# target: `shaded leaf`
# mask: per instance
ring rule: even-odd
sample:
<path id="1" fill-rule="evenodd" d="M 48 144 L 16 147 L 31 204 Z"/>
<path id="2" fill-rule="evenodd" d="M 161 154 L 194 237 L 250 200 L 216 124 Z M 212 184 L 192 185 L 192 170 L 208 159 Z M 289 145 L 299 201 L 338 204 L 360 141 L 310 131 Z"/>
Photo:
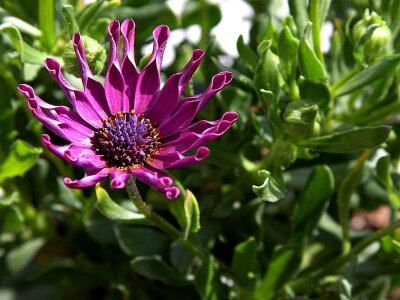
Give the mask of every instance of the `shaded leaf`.
<path id="1" fill-rule="evenodd" d="M 301 261 L 302 251 L 300 247 L 296 246 L 286 246 L 275 250 L 273 254 L 270 262 L 267 271 L 264 276 L 261 283 L 257 289 L 255 293 L 255 299 L 264 300 L 273 299 L 277 293 L 291 276 L 297 269 Z"/>
<path id="2" fill-rule="evenodd" d="M 164 284 L 176 286 L 183 285 L 187 283 L 183 276 L 182 276 L 175 270 L 170 266 L 164 262 L 160 256 L 154 255 L 156 256 L 141 256 L 136 258 L 131 261 L 131 265 L 134 270 L 139 274 L 147 278 L 154 280 L 158 280 L 164 283 Z"/>
<path id="3" fill-rule="evenodd" d="M 122 251 L 127 255 L 133 257 L 135 256 L 159 254 L 166 250 L 168 246 L 169 238 L 155 229 L 148 227 L 139 226 L 119 225 L 115 225 L 114 228 L 118 243 Z"/>
<path id="4" fill-rule="evenodd" d="M 203 262 L 201 266 L 197 271 L 195 275 L 195 286 L 197 291 L 200 295 L 202 299 L 206 299 L 209 300 L 213 299 L 218 300 L 217 292 L 214 286 L 218 270 L 217 272 L 214 258 L 210 255 L 207 255 Z"/>
<path id="5" fill-rule="evenodd" d="M 336 96 L 341 96 L 350 93 L 379 79 L 385 78 L 390 75 L 395 71 L 397 67 L 400 62 L 400 54 L 388 56 L 384 58 L 375 64 L 364 69 L 337 87 L 334 86 L 332 89 L 332 93 Z"/>
<path id="6" fill-rule="evenodd" d="M 6 263 L 8 268 L 10 272 L 15 273 L 21 270 L 27 266 L 32 260 L 36 255 L 45 242 L 42 238 L 38 238 L 30 240 L 25 242 L 17 247 L 9 251 L 6 256 Z"/>
<path id="7" fill-rule="evenodd" d="M 232 263 L 232 267 L 231 268 L 237 282 L 240 286 L 248 287 L 253 279 L 254 281 L 254 274 L 251 273 L 255 271 L 254 270 L 256 261 L 257 249 L 257 242 L 254 237 L 250 237 L 250 238 L 243 242 L 239 244 L 235 247 L 234 252 Z"/>
<path id="8" fill-rule="evenodd" d="M 295 236 L 295 240 L 301 239 L 309 235 L 318 223 L 321 216 L 327 206 L 329 200 L 334 190 L 334 178 L 332 172 L 328 166 L 324 165 L 320 165 L 315 167 L 309 177 L 305 187 L 303 190 L 298 203 L 297 208 L 294 213 L 292 222 L 293 224 L 293 233 Z"/>
<path id="9" fill-rule="evenodd" d="M 357 128 L 352 130 L 310 139 L 298 142 L 298 145 L 307 148 L 309 148 L 315 151 L 339 153 L 344 153 L 364 150 L 373 148 L 378 146 L 387 140 L 389 134 L 391 129 L 389 126 L 382 126 Z"/>

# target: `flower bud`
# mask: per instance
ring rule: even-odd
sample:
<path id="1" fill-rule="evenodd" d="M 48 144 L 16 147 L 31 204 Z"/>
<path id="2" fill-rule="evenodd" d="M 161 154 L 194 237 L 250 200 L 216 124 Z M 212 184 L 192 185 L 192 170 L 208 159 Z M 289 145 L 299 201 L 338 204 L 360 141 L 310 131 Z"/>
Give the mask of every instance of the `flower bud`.
<path id="1" fill-rule="evenodd" d="M 270 154 L 269 154 L 274 162 L 279 165 L 286 167 L 288 166 L 296 160 L 297 156 L 297 146 L 292 143 L 282 140 L 276 140 L 272 145 Z"/>
<path id="2" fill-rule="evenodd" d="M 362 42 L 363 42 L 363 48 L 364 53 L 367 60 L 371 60 L 374 56 L 380 53 L 385 47 L 391 38 L 391 32 L 389 28 L 379 15 L 373 11 L 370 15 L 368 8 L 364 14 L 362 19 L 357 22 L 353 28 L 353 38 L 356 44 Z M 367 41 L 364 42 L 361 40 L 367 38 L 366 35 L 369 28 L 373 28 L 371 26 L 376 27 Z"/>
<path id="3" fill-rule="evenodd" d="M 82 36 L 82 39 L 85 50 L 86 58 L 90 68 L 91 68 L 93 74 L 95 75 L 99 74 L 102 70 L 104 66 L 107 57 L 105 48 L 99 43 L 95 40 L 87 36 Z M 80 69 L 73 45 L 71 40 L 65 47 L 62 57 L 64 61 L 66 71 L 71 74 L 77 77 L 80 77 Z"/>
<path id="4" fill-rule="evenodd" d="M 319 135 L 320 129 L 320 124 L 321 118 L 319 114 L 319 110 L 318 105 L 309 103 L 302 100 L 298 101 L 290 102 L 287 106 L 284 114 L 284 118 L 285 126 L 287 131 L 293 138 L 298 139 L 306 139 L 315 136 Z"/>

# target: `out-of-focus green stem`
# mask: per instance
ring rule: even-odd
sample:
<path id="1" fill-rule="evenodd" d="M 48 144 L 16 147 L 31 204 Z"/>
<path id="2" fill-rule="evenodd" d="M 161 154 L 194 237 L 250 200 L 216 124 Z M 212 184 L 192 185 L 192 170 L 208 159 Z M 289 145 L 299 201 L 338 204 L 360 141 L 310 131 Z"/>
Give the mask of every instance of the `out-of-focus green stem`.
<path id="1" fill-rule="evenodd" d="M 207 0 L 201 0 L 201 13 L 202 17 L 201 26 L 201 35 L 200 42 L 199 44 L 201 49 L 206 49 L 207 47 L 207 39 L 209 32 L 209 24 L 208 8 L 208 4 Z"/>
<path id="2" fill-rule="evenodd" d="M 320 20 L 320 10 L 319 1 L 321 0 L 310 0 L 310 16 L 312 24 L 312 39 L 313 37 L 314 50 L 321 63 L 324 64 L 324 59 L 323 54 L 321 50 L 320 31 L 321 27 Z"/>
<path id="3" fill-rule="evenodd" d="M 41 40 L 43 47 L 47 50 L 51 50 L 51 49 L 55 42 L 54 23 L 54 0 L 39 0 L 39 6 L 38 4 L 39 10 L 38 14 L 39 16 L 39 26 L 42 33 Z"/>
<path id="4" fill-rule="evenodd" d="M 376 241 L 380 240 L 383 237 L 392 233 L 396 229 L 400 227 L 400 219 L 390 225 L 376 232 L 368 237 L 362 241 L 357 245 L 351 249 L 348 253 L 340 256 L 324 267 L 309 276 L 304 276 L 289 283 L 289 285 L 294 292 L 298 291 L 310 289 L 322 278 L 327 275 L 337 270 L 345 264 L 354 258 L 370 245 Z"/>

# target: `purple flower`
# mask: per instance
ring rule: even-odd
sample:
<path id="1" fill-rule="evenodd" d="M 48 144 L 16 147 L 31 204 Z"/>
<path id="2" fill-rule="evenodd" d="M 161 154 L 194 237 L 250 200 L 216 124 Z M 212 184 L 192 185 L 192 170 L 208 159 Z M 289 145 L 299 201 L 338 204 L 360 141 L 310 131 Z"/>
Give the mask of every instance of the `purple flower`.
<path id="1" fill-rule="evenodd" d="M 168 27 L 164 25 L 158 26 L 153 33 L 154 40 L 152 54 L 147 64 L 140 72 L 137 68 L 134 58 L 134 42 L 135 24 L 133 20 L 125 20 L 120 27 L 118 20 L 109 24 L 110 56 L 104 86 L 94 77 L 87 63 L 81 35 L 78 33 L 74 34 L 72 41 L 80 67 L 83 86 L 83 92 L 73 86 L 63 76 L 59 62 L 51 58 L 45 59 L 45 66 L 51 75 L 58 83 L 74 109 L 63 106 L 54 106 L 40 99 L 29 85 L 23 84 L 19 85 L 19 90 L 27 100 L 30 109 L 34 116 L 50 130 L 71 143 L 60 146 L 52 143 L 49 135 L 42 134 L 42 143 L 48 150 L 72 164 L 87 170 L 84 177 L 80 180 L 64 179 L 65 184 L 71 188 L 82 188 L 94 185 L 110 175 L 110 186 L 115 189 L 123 188 L 131 174 L 172 200 L 178 196 L 180 190 L 172 185 L 173 180 L 161 170 L 185 167 L 199 163 L 209 155 L 210 151 L 204 144 L 217 138 L 226 132 L 239 116 L 234 112 L 227 112 L 218 120 L 212 121 L 202 120 L 191 124 L 198 112 L 209 102 L 212 97 L 232 80 L 232 73 L 222 71 L 213 77 L 209 86 L 204 92 L 192 97 L 180 99 L 190 79 L 202 60 L 204 52 L 198 49 L 194 51 L 190 60 L 182 70 L 169 78 L 161 89 L 160 71 L 164 52 L 170 32 Z M 122 58 L 119 49 L 121 33 L 123 41 Z M 183 155 L 191 151 L 190 155 Z"/>

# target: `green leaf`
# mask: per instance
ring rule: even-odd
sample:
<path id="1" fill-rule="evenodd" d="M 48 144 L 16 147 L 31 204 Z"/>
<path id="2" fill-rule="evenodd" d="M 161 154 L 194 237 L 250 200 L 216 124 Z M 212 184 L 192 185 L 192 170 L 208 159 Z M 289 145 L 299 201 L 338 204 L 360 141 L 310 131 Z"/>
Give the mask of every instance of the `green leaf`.
<path id="1" fill-rule="evenodd" d="M 273 299 L 286 282 L 297 269 L 301 261 L 302 251 L 300 247 L 296 246 L 285 246 L 275 250 L 270 261 L 268 269 L 259 286 L 255 292 L 255 299 L 260 300 L 264 300 Z"/>
<path id="2" fill-rule="evenodd" d="M 299 64 L 301 73 L 305 78 L 315 82 L 326 83 L 327 81 L 327 76 L 323 65 L 317 56 L 307 40 L 307 32 L 300 41 L 298 54 L 299 58 Z"/>
<path id="3" fill-rule="evenodd" d="M 128 210 L 122 207 L 113 201 L 105 190 L 101 188 L 100 184 L 96 184 L 96 194 L 97 200 L 95 205 L 101 214 L 113 221 L 124 223 L 141 224 L 149 224 L 149 222 L 144 215 Z"/>
<path id="4" fill-rule="evenodd" d="M 122 251 L 127 255 L 133 257 L 143 255 L 149 255 L 160 254 L 167 249 L 169 240 L 169 238 L 165 235 L 155 229 L 149 227 L 124 225 L 115 225 L 114 228 L 118 243 Z"/>
<path id="5" fill-rule="evenodd" d="M 395 55 L 387 56 L 375 64 L 364 69 L 353 76 L 342 84 L 338 86 L 333 85 L 332 89 L 332 93 L 336 96 L 341 96 L 352 92 L 362 87 L 366 86 L 375 81 L 379 79 L 382 79 L 393 74 L 397 67 L 400 62 L 400 54 Z"/>
<path id="6" fill-rule="evenodd" d="M 214 288 L 215 280 L 217 280 L 217 273 L 218 273 L 216 265 L 215 260 L 212 255 L 207 255 L 203 261 L 201 266 L 195 274 L 195 285 L 197 292 L 201 295 L 201 299 L 214 300 L 218 300 L 216 288 Z"/>
<path id="7" fill-rule="evenodd" d="M 104 8 L 104 0 L 100 0 L 86 6 L 84 10 L 80 13 L 77 19 L 78 19 L 78 25 L 82 34 L 86 33 L 92 22 L 96 20 Z"/>
<path id="8" fill-rule="evenodd" d="M 167 205 L 170 211 L 177 221 L 181 228 L 185 230 L 186 226 L 186 222 L 185 203 L 185 199 L 186 193 L 185 189 L 179 181 L 175 181 L 175 185 L 179 188 L 180 192 L 179 196 L 175 199 L 172 201 L 168 201 Z"/>
<path id="9" fill-rule="evenodd" d="M 296 72 L 298 56 L 297 57 L 299 42 L 292 34 L 288 26 L 285 26 L 282 30 L 279 36 L 278 45 L 278 50 L 280 61 L 280 69 L 284 78 L 288 81 L 293 80 L 297 77 Z"/>
<path id="10" fill-rule="evenodd" d="M 391 13 L 391 17 L 390 28 L 392 31 L 396 30 L 400 23 L 400 0 L 393 0 L 392 2 Z"/>
<path id="11" fill-rule="evenodd" d="M 245 287 L 249 287 L 251 283 L 255 279 L 254 272 L 257 256 L 257 242 L 254 237 L 250 237 L 250 238 L 243 242 L 239 244 L 235 247 L 234 252 L 231 268 L 237 282 L 241 286 Z"/>
<path id="12" fill-rule="evenodd" d="M 391 188 L 393 187 L 393 183 L 390 172 L 391 165 L 390 157 L 391 156 L 387 155 L 382 157 L 378 160 L 376 167 L 376 170 L 379 181 L 385 186 Z"/>
<path id="13" fill-rule="evenodd" d="M 253 185 L 252 189 L 257 195 L 258 196 L 265 201 L 271 202 L 275 202 L 284 197 L 285 193 L 284 195 L 283 189 L 278 183 L 271 175 L 269 171 L 263 170 L 258 171 L 259 176 L 264 178 L 264 181 L 262 185 L 258 186 Z"/>
<path id="14" fill-rule="evenodd" d="M 3 223 L 2 231 L 5 232 L 9 232 L 16 233 L 20 232 L 23 227 L 24 223 L 24 216 L 18 206 L 11 206 L 6 212 Z"/>
<path id="15" fill-rule="evenodd" d="M 38 238 L 29 240 L 17 247 L 12 249 L 7 253 L 6 258 L 6 263 L 8 268 L 11 273 L 15 273 L 21 270 L 27 266 L 32 260 L 36 255 L 45 242 L 42 238 Z"/>
<path id="16" fill-rule="evenodd" d="M 316 82 L 310 80 L 302 77 L 300 77 L 299 82 L 299 87 L 301 99 L 305 99 L 317 104 L 321 110 L 325 112 L 328 110 L 331 99 L 330 91 L 328 86 L 326 83 Z"/>
<path id="17" fill-rule="evenodd" d="M 186 195 L 184 203 L 185 220 L 185 224 L 184 239 L 187 239 L 189 233 L 193 233 L 197 232 L 200 228 L 200 212 L 197 200 L 190 190 L 186 190 Z"/>
<path id="18" fill-rule="evenodd" d="M 0 25 L 0 30 L 6 33 L 12 44 L 16 50 L 21 56 L 21 60 L 26 63 L 37 64 L 42 64 L 45 59 L 50 56 L 46 53 L 35 49 L 30 46 L 24 42 L 20 33 L 18 29 L 14 26 L 10 24 L 5 23 Z"/>
<path id="19" fill-rule="evenodd" d="M 55 9 L 54 0 L 38 0 L 38 6 L 39 26 L 42 32 L 41 39 L 42 44 L 45 49 L 51 50 L 54 45 L 55 41 L 55 24 L 54 11 Z"/>
<path id="20" fill-rule="evenodd" d="M 69 35 L 72 39 L 73 34 L 77 32 L 79 32 L 79 27 L 76 20 L 75 16 L 74 7 L 71 5 L 67 4 L 62 6 L 62 12 L 67 24 Z"/>
<path id="21" fill-rule="evenodd" d="M 395 208 L 400 208 L 400 194 L 396 188 L 393 182 L 391 175 L 391 162 L 390 157 L 391 156 L 387 155 L 382 157 L 378 160 L 376 167 L 376 171 L 378 179 L 386 189 L 389 197 L 390 201 Z"/>
<path id="22" fill-rule="evenodd" d="M 343 251 L 346 252 L 351 249 L 350 248 L 349 223 L 350 205 L 351 197 L 357 186 L 359 181 L 364 163 L 368 156 L 369 151 L 365 151 L 359 158 L 354 166 L 349 173 L 348 173 L 339 186 L 337 199 L 338 209 L 339 218 L 342 229 L 343 235 Z"/>
<path id="23" fill-rule="evenodd" d="M 246 65 L 251 71 L 254 71 L 256 66 L 258 62 L 258 57 L 256 53 L 248 46 L 244 44 L 243 37 L 241 34 L 238 39 L 236 44 L 237 48 L 240 58 Z"/>
<path id="24" fill-rule="evenodd" d="M 152 280 L 157 280 L 162 282 L 167 285 L 178 286 L 187 284 L 187 281 L 174 269 L 170 266 L 164 262 L 160 256 L 154 255 L 156 256 L 141 256 L 134 259 L 130 262 L 133 269 L 139 274 L 143 276 Z"/>
<path id="25" fill-rule="evenodd" d="M 307 22 L 309 19 L 307 8 L 307 0 L 289 0 L 289 3 L 290 13 L 294 18 L 297 26 L 297 30 L 299 34 L 302 33 L 305 27 Z"/>
<path id="26" fill-rule="evenodd" d="M 391 129 L 391 127 L 381 125 L 383 126 L 367 127 L 359 128 L 347 131 L 310 139 L 298 142 L 298 146 L 309 148 L 314 151 L 340 153 L 344 153 L 364 150 L 373 148 L 378 146 L 387 140 Z"/>
<path id="27" fill-rule="evenodd" d="M 38 28 L 20 19 L 13 16 L 7 16 L 2 19 L 2 23 L 4 24 L 6 23 L 10 24 L 14 26 L 21 32 L 36 38 L 41 37 L 42 33 Z"/>
<path id="28" fill-rule="evenodd" d="M 255 87 L 258 92 L 262 89 L 270 91 L 275 95 L 278 95 L 280 88 L 280 80 L 279 61 L 276 55 L 270 51 L 270 45 L 269 41 L 265 41 L 259 45 L 259 49 L 261 53 L 260 58 L 255 70 L 254 83 Z"/>
<path id="29" fill-rule="evenodd" d="M 318 165 L 313 170 L 309 177 L 305 187 L 301 195 L 296 209 L 294 213 L 292 222 L 293 224 L 293 232 L 296 240 L 302 239 L 310 234 L 317 224 L 329 201 L 334 190 L 334 179 L 333 174 L 329 167 L 325 165 Z"/>
<path id="30" fill-rule="evenodd" d="M 0 165 L 0 180 L 17 176 L 21 176 L 30 169 L 31 169 L 36 162 L 40 153 L 42 152 L 42 149 L 36 148 L 21 140 L 17 140 L 11 147 L 11 149 L 8 155 L 5 159 Z"/>

